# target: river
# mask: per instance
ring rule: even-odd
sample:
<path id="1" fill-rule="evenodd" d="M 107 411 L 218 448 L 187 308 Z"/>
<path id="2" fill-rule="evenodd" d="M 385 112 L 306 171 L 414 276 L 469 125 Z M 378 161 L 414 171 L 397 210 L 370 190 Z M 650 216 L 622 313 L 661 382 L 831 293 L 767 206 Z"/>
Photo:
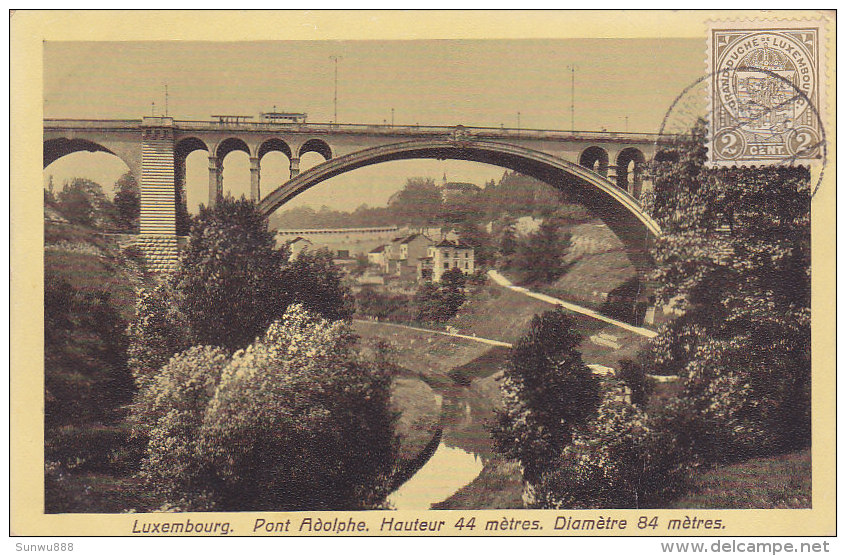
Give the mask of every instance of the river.
<path id="1" fill-rule="evenodd" d="M 388 497 L 389 505 L 398 510 L 427 510 L 433 504 L 443 501 L 476 478 L 482 470 L 491 449 L 491 441 L 484 422 L 490 414 L 479 400 L 472 400 L 474 393 L 471 388 L 456 386 L 450 388 L 443 393 L 442 414 L 443 436 L 431 458 L 415 474 Z"/>

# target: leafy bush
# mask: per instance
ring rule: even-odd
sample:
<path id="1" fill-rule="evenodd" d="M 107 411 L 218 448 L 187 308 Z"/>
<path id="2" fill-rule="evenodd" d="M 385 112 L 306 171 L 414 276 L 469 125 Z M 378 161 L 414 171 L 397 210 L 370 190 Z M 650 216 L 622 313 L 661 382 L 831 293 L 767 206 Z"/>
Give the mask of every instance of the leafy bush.
<path id="1" fill-rule="evenodd" d="M 355 302 L 350 290 L 343 282 L 342 272 L 333 262 L 332 254 L 326 249 L 312 251 L 304 250 L 292 261 L 287 265 L 283 272 L 283 283 L 289 286 L 294 302 L 302 305 L 307 311 L 318 314 L 329 320 L 347 320 L 353 316 Z"/>
<path id="2" fill-rule="evenodd" d="M 724 462 L 759 455 L 772 454 L 804 447 L 810 444 L 810 201 L 811 197 L 810 172 L 804 167 L 737 168 L 714 170 L 705 168 L 707 128 L 699 121 L 692 131 L 655 157 L 653 170 L 655 190 L 649 204 L 664 233 L 655 243 L 657 297 L 665 303 L 672 299 L 685 314 L 663 329 L 652 343 L 648 363 L 659 374 L 679 374 L 683 379 L 683 397 L 671 407 L 677 432 L 703 460 Z"/>
<path id="3" fill-rule="evenodd" d="M 271 510 L 360 509 L 378 507 L 387 495 L 396 455 L 390 399 L 390 376 L 385 366 L 362 363 L 354 352 L 355 337 L 343 321 L 332 322 L 305 311 L 301 305 L 291 305 L 281 322 L 273 323 L 261 339 L 227 359 L 222 349 L 196 346 L 174 358 L 141 393 L 135 410 L 136 422 L 149 429 L 148 455 L 143 463 L 144 475 L 167 494 L 173 503 L 185 508 L 229 510 Z"/>
<path id="4" fill-rule="evenodd" d="M 54 462 L 69 470 L 125 473 L 136 469 L 144 449 L 143 442 L 130 438 L 131 430 L 127 428 L 88 425 L 81 427 L 70 425 L 48 428 L 45 432 L 45 461 Z"/>
<path id="5" fill-rule="evenodd" d="M 619 362 L 619 368 L 616 374 L 630 391 L 630 398 L 632 403 L 642 408 L 648 401 L 651 394 L 654 389 L 654 384 L 647 374 L 642 364 L 628 359 L 624 359 Z"/>
<path id="6" fill-rule="evenodd" d="M 414 320 L 415 316 L 409 295 L 400 294 L 389 294 L 380 292 L 371 287 L 363 287 L 355 297 L 357 312 L 362 315 L 395 322 L 409 322 Z"/>
<path id="7" fill-rule="evenodd" d="M 532 484 L 533 505 L 543 508 L 633 508 L 660 507 L 685 489 L 689 476 L 688 458 L 673 434 L 665 430 L 642 410 L 627 401 L 622 384 L 611 381 L 606 386 L 601 403 L 592 419 L 574 428 L 571 443 L 565 446 L 549 471 L 545 472 L 537 483 Z"/>
<path id="8" fill-rule="evenodd" d="M 459 268 L 453 268 L 443 273 L 439 284 L 431 283 L 422 283 L 414 298 L 414 304 L 418 307 L 417 320 L 423 322 L 446 322 L 456 314 L 466 298 L 464 288 L 467 278 Z"/>
<path id="9" fill-rule="evenodd" d="M 175 354 L 189 347 L 195 341 L 190 323 L 180 309 L 179 297 L 169 282 L 163 280 L 150 289 L 139 289 L 137 293 L 135 317 L 128 327 L 129 344 L 127 350 L 128 364 L 137 387 L 144 387 L 167 362 Z"/>
<path id="10" fill-rule="evenodd" d="M 133 392 L 133 382 L 125 360 L 127 341 L 125 330 L 126 324 L 113 305 L 110 295 L 106 292 L 88 292 L 78 290 L 64 280 L 48 274 L 44 288 L 45 342 L 45 422 L 49 426 L 86 422 L 108 422 L 117 420 L 121 406 L 131 400 Z"/>
<path id="11" fill-rule="evenodd" d="M 498 421 L 492 432 L 496 449 L 510 459 L 516 459 L 523 465 L 524 475 L 529 482 L 536 483 L 544 473 L 555 466 L 562 448 L 570 442 L 573 428 L 593 417 L 600 400 L 598 380 L 585 365 L 577 348 L 582 338 L 573 331 L 574 322 L 559 309 L 534 317 L 528 333 L 518 341 L 512 350 L 510 361 L 501 385 L 505 408 L 498 413 Z"/>

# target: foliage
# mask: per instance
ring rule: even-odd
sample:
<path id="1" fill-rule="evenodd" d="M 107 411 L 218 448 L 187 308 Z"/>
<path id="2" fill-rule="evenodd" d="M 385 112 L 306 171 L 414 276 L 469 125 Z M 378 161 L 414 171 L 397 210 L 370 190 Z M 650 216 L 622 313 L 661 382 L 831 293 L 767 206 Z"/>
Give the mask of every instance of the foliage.
<path id="1" fill-rule="evenodd" d="M 658 372 L 676 372 L 684 378 L 684 396 L 673 408 L 679 430 L 702 458 L 721 461 L 794 449 L 810 443 L 810 175 L 805 167 L 739 168 L 712 170 L 704 168 L 706 129 L 702 121 L 692 131 L 657 156 L 653 171 L 655 191 L 650 203 L 664 233 L 655 246 L 657 295 L 665 303 L 671 302 L 685 314 L 663 330 L 653 343 L 648 363 Z"/>
<path id="2" fill-rule="evenodd" d="M 648 401 L 651 394 L 654 389 L 654 384 L 647 374 L 642 364 L 628 359 L 624 359 L 619 362 L 619 367 L 616 374 L 629 390 L 630 394 L 631 403 L 642 408 Z"/>
<path id="3" fill-rule="evenodd" d="M 282 273 L 282 283 L 288 285 L 294 302 L 302 304 L 308 311 L 318 314 L 329 320 L 345 320 L 352 317 L 355 301 L 350 290 L 343 282 L 342 272 L 333 262 L 332 256 L 326 248 L 319 250 L 305 250 L 299 253 L 297 257 L 286 266 Z"/>
<path id="4" fill-rule="evenodd" d="M 85 424 L 81 426 L 71 425 L 47 428 L 45 432 L 44 459 L 59 464 L 65 469 L 77 472 L 82 471 L 107 472 L 123 474 L 136 470 L 144 448 L 143 444 L 139 439 L 130 437 L 131 431 L 128 427 L 112 425 L 108 426 Z"/>
<path id="5" fill-rule="evenodd" d="M 131 399 L 134 385 L 125 360 L 127 340 L 125 330 L 126 324 L 114 307 L 108 292 L 90 292 L 77 289 L 65 280 L 48 274 L 44 283 L 45 381 L 45 420 L 48 426 L 94 421 L 106 422 L 115 420 L 120 406 Z"/>
<path id="6" fill-rule="evenodd" d="M 512 218 L 506 222 L 502 229 L 499 241 L 499 252 L 506 260 L 517 252 L 518 245 L 516 231 L 516 223 Z"/>
<path id="7" fill-rule="evenodd" d="M 188 245 L 182 256 L 173 280 L 174 288 L 178 293 L 179 306 L 186 317 L 196 338 L 194 343 L 224 347 L 233 351 L 247 345 L 265 330 L 270 323 L 281 316 L 292 299 L 291 285 L 287 282 L 284 270 L 288 257 L 287 248 L 276 248 L 274 236 L 267 228 L 266 220 L 251 200 L 227 198 L 219 199 L 213 208 L 202 207 L 192 226 Z"/>
<path id="8" fill-rule="evenodd" d="M 97 217 L 108 211 L 111 204 L 103 193 L 100 185 L 90 180 L 81 178 L 75 178 L 69 182 L 65 183 L 62 190 L 57 194 L 58 207 L 65 217 L 73 223 L 89 226 L 97 225 Z"/>
<path id="9" fill-rule="evenodd" d="M 354 354 L 355 336 L 343 321 L 329 321 L 305 311 L 301 305 L 291 305 L 280 322 L 273 323 L 262 338 L 228 359 L 220 349 L 198 346 L 174 358 L 139 396 L 136 412 L 138 422 L 150 426 L 148 456 L 143 463 L 146 477 L 165 491 L 173 502 L 190 509 L 243 510 L 274 510 L 361 509 L 379 507 L 387 494 L 396 454 L 390 400 L 390 375 L 380 362 L 366 364 Z"/>
<path id="10" fill-rule="evenodd" d="M 498 412 L 498 421 L 492 432 L 496 449 L 508 458 L 517 460 L 523 465 L 525 478 L 532 483 L 537 483 L 543 474 L 554 467 L 562 448 L 570 442 L 573 428 L 593 417 L 600 400 L 598 380 L 585 365 L 577 348 L 582 338 L 573 331 L 574 321 L 559 309 L 535 316 L 531 323 L 529 332 L 519 340 L 512 350 L 510 360 L 501 385 L 504 401 L 504 409 Z"/>
<path id="11" fill-rule="evenodd" d="M 476 268 L 490 265 L 493 261 L 495 254 L 496 247 L 490 234 L 481 226 L 470 221 L 464 221 L 457 227 L 456 232 L 461 239 L 461 243 L 468 245 L 474 249 L 474 264 Z"/>
<path id="12" fill-rule="evenodd" d="M 213 487 L 210 478 L 213 474 L 198 452 L 198 438 L 207 406 L 217 387 L 223 370 L 229 361 L 225 352 L 219 348 L 206 346 L 195 346 L 175 356 L 140 390 L 133 407 L 132 420 L 142 435 L 149 438 L 145 456 L 141 464 L 141 475 L 149 485 L 177 504 L 202 507 L 207 501 L 209 494 L 206 490 Z"/>
<path id="13" fill-rule="evenodd" d="M 389 208 L 401 222 L 416 225 L 427 225 L 435 223 L 438 219 L 442 209 L 442 196 L 440 190 L 431 178 L 409 178 L 404 188 L 392 196 L 388 203 Z"/>
<path id="14" fill-rule="evenodd" d="M 167 362 L 171 357 L 195 343 L 193 330 L 186 316 L 181 310 L 179 295 L 168 281 L 161 281 L 151 289 L 139 289 L 137 293 L 135 315 L 128 328 L 129 344 L 127 350 L 128 365 L 137 386 L 144 387 Z"/>
<path id="15" fill-rule="evenodd" d="M 543 508 L 629 508 L 662 507 L 667 501 L 683 491 L 689 478 L 688 459 L 673 435 L 662 428 L 640 408 L 626 401 L 623 386 L 612 381 L 606 385 L 601 402 L 592 418 L 574 428 L 571 443 L 564 447 L 554 465 L 533 485 L 534 505 Z"/>
<path id="16" fill-rule="evenodd" d="M 357 312 L 362 315 L 395 322 L 409 322 L 414 320 L 415 316 L 409 295 L 383 293 L 371 287 L 363 287 L 355 297 L 356 307 Z"/>
<path id="17" fill-rule="evenodd" d="M 560 232 L 561 223 L 557 220 L 552 218 L 546 218 L 535 233 L 530 234 L 525 243 L 521 244 L 517 259 L 517 266 L 522 272 L 525 283 L 550 283 L 555 281 L 565 272 L 564 259 L 570 244 L 570 234 Z"/>
<path id="18" fill-rule="evenodd" d="M 446 322 L 456 315 L 466 298 L 464 287 L 466 283 L 466 277 L 460 269 L 452 268 L 442 274 L 440 284 L 425 282 L 421 284 L 414 298 L 414 304 L 418 307 L 417 320 L 424 322 Z"/>
<path id="19" fill-rule="evenodd" d="M 140 192 L 139 187 L 133 175 L 129 171 L 120 177 L 114 184 L 115 194 L 113 201 L 115 208 L 115 221 L 118 229 L 122 231 L 133 233 L 137 233 L 139 228 L 140 206 Z"/>
<path id="20" fill-rule="evenodd" d="M 609 292 L 606 300 L 599 311 L 609 317 L 638 326 L 642 325 L 648 303 L 644 299 L 640 277 L 634 276 Z"/>

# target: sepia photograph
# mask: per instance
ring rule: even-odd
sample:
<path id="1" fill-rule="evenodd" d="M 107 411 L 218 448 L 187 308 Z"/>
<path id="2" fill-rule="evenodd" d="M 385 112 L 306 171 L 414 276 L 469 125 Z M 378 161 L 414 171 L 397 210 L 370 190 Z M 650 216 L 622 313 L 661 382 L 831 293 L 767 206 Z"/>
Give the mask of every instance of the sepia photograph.
<path id="1" fill-rule="evenodd" d="M 12 288 L 35 304 L 12 313 L 12 422 L 12 534 L 160 536 L 325 535 L 835 535 L 834 160 L 834 12 L 167 12 L 22 12 L 12 13 L 12 131 L 33 151 L 11 165 Z M 330 24 L 311 37 L 286 30 L 309 20 L 364 21 L 363 32 L 338 37 Z M 584 21 L 559 33 L 499 33 L 510 17 L 517 23 Z M 477 22 L 486 34 L 439 29 L 452 18 Z M 378 33 L 400 20 L 408 30 L 417 17 L 425 24 L 418 33 Z M 162 32 L 121 34 L 124 17 Z M 43 30 L 42 41 L 23 40 L 16 26 Z M 21 90 L 15 67 L 38 89 Z M 187 14 L 194 19 L 186 32 L 176 23 Z M 642 23 L 642 33 L 625 28 L 626 19 Z"/>

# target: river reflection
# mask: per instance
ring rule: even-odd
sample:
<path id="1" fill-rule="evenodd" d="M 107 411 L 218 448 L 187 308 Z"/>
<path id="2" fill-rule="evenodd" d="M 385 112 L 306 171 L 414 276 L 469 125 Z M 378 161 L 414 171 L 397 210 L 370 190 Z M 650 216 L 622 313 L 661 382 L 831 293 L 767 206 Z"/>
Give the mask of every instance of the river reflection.
<path id="1" fill-rule="evenodd" d="M 483 467 L 483 460 L 475 454 L 456 447 L 451 447 L 441 442 L 428 462 L 408 481 L 388 497 L 388 501 L 392 507 L 398 510 L 427 510 L 433 504 L 444 500 L 466 484 L 471 482 L 481 471 Z"/>

